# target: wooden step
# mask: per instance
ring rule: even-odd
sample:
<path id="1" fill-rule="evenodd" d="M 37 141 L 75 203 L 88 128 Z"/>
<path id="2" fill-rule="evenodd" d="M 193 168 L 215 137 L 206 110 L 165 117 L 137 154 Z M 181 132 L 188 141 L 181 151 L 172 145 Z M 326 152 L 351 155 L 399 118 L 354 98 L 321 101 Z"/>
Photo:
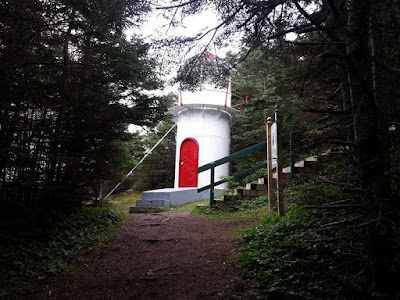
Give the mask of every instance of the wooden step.
<path id="1" fill-rule="evenodd" d="M 328 162 L 335 161 L 342 158 L 340 157 L 344 155 L 347 153 L 341 152 L 327 152 L 321 155 L 317 156 L 317 160 L 320 162 Z"/>
<path id="2" fill-rule="evenodd" d="M 240 188 L 241 189 L 237 189 L 234 191 L 234 195 L 243 195 L 244 189 Z"/>
<path id="3" fill-rule="evenodd" d="M 249 196 L 254 197 L 263 196 L 267 194 L 267 191 L 266 190 L 262 191 L 264 190 L 244 190 L 243 195 L 244 196 Z"/>
<path id="4" fill-rule="evenodd" d="M 282 176 L 283 180 L 288 180 L 292 177 L 291 176 L 290 172 L 282 172 Z M 277 174 L 275 173 L 273 173 L 273 178 L 275 179 L 277 178 Z"/>
<path id="5" fill-rule="evenodd" d="M 258 184 L 253 183 L 249 183 L 247 184 L 246 185 L 246 190 L 250 190 L 263 191 L 267 190 L 267 184 L 262 184 L 256 183 Z"/>
<path id="6" fill-rule="evenodd" d="M 258 189 L 261 190 L 267 190 L 268 188 L 268 179 L 266 178 L 258 178 Z M 276 186 L 276 178 L 272 178 L 274 179 L 272 182 L 272 187 L 275 188 Z"/>
<path id="7" fill-rule="evenodd" d="M 257 184 L 256 190 L 261 191 L 267 191 L 268 187 L 268 185 L 266 184 Z"/>
<path id="8" fill-rule="evenodd" d="M 268 179 L 266 178 L 258 178 L 258 184 L 268 184 Z"/>
<path id="9" fill-rule="evenodd" d="M 322 155 L 318 156 L 312 156 L 302 161 L 295 163 L 294 169 L 295 173 L 304 174 L 315 174 L 319 171 L 323 169 L 324 163 L 334 160 L 340 159 L 340 156 L 343 155 L 343 152 L 327 152 Z M 233 195 L 223 197 L 227 197 L 228 201 L 243 200 L 250 200 L 254 199 L 258 197 L 267 195 L 268 187 L 268 178 L 258 178 L 257 183 L 250 183 L 246 184 L 246 188 L 236 189 Z M 287 167 L 282 169 L 282 175 L 283 183 L 285 184 L 289 182 L 291 178 L 291 173 L 290 175 L 291 168 Z M 273 172 L 273 188 L 276 189 L 276 182 L 277 174 Z"/>
<path id="10" fill-rule="evenodd" d="M 257 199 L 259 196 L 241 196 L 243 197 L 239 200 L 245 200 L 249 201 Z M 265 195 L 260 195 L 263 196 Z"/>
<path id="11" fill-rule="evenodd" d="M 220 204 L 218 205 L 226 204 L 226 201 L 223 199 L 215 199 L 214 202 L 214 204 Z"/>
<path id="12" fill-rule="evenodd" d="M 258 196 L 257 193 L 257 191 L 255 190 L 244 190 L 243 192 L 243 196 L 254 196 L 254 197 Z"/>
<path id="13" fill-rule="evenodd" d="M 250 190 L 263 191 L 267 190 L 267 184 L 262 184 L 256 183 L 258 184 L 253 183 L 249 183 L 247 184 L 246 185 L 246 190 Z"/>
<path id="14" fill-rule="evenodd" d="M 246 186 L 246 190 L 256 190 L 257 188 L 257 184 L 251 183 L 247 183 Z"/>
<path id="15" fill-rule="evenodd" d="M 225 202 L 229 202 L 236 201 L 241 199 L 240 196 L 241 195 L 224 195 L 223 197 L 223 201 Z"/>

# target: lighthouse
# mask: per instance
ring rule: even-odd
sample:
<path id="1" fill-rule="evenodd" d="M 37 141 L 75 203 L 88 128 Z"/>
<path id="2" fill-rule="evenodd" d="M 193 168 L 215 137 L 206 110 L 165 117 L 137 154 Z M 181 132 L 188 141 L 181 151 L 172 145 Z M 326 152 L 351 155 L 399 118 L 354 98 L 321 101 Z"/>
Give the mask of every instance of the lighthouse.
<path id="1" fill-rule="evenodd" d="M 236 111 L 231 105 L 231 84 L 230 77 L 232 73 L 230 68 L 226 61 L 208 52 L 204 52 L 194 58 L 196 65 L 191 69 L 196 77 L 190 81 L 198 83 L 196 89 L 187 88 L 179 91 L 179 102 L 170 111 L 175 117 L 177 127 L 176 142 L 175 175 L 174 188 L 204 187 L 210 184 L 210 170 L 197 174 L 198 167 L 227 156 L 230 154 L 231 133 L 230 129 L 232 118 Z M 216 167 L 215 174 L 216 180 L 229 176 L 229 163 Z M 220 189 L 225 188 L 226 183 L 216 187 Z"/>
<path id="2" fill-rule="evenodd" d="M 198 194 L 198 188 L 210 185 L 210 170 L 198 174 L 198 167 L 230 155 L 230 148 L 231 136 L 230 129 L 232 118 L 237 110 L 231 107 L 231 81 L 232 69 L 226 61 L 208 52 L 204 52 L 189 60 L 182 68 L 181 88 L 178 102 L 169 112 L 174 115 L 177 129 L 176 138 L 176 156 L 174 188 L 167 188 L 143 192 L 142 199 L 136 201 L 136 207 L 131 208 L 130 212 L 156 207 L 174 205 L 181 205 L 185 203 L 208 198 L 209 194 L 206 190 Z M 229 164 L 224 164 L 215 169 L 215 180 L 229 176 Z M 226 183 L 215 187 L 219 189 L 225 189 Z"/>

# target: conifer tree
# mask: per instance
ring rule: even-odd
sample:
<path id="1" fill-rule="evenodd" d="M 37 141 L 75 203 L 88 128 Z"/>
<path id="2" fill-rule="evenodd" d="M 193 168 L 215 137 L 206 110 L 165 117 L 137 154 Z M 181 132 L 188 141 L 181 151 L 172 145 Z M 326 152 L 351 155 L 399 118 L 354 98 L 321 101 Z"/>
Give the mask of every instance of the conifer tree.
<path id="1" fill-rule="evenodd" d="M 121 151 L 119 140 L 126 140 L 128 124 L 147 125 L 156 124 L 164 110 L 164 98 L 153 96 L 147 92 L 158 88 L 160 83 L 153 70 L 155 65 L 147 56 L 149 46 L 137 38 L 127 41 L 123 31 L 129 25 L 140 25 L 141 16 L 149 10 L 145 1 L 121 0 L 116 1 L 32 0 L 0 1 L 0 50 L 1 122 L 0 135 L 1 145 L 0 164 L 1 176 L 0 183 L 2 208 L 8 206 L 12 210 L 30 214 L 41 207 L 45 210 L 53 206 L 64 205 L 68 202 L 80 203 L 85 197 L 97 196 L 101 182 L 114 177 Z"/>

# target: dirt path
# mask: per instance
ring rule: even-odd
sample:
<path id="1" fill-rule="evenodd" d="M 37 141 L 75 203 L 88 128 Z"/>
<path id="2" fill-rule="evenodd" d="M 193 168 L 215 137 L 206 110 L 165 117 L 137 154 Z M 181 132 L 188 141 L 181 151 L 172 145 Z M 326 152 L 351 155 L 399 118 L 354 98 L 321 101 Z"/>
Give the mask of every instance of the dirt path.
<path id="1" fill-rule="evenodd" d="M 207 219 L 191 215 L 187 212 L 177 213 L 167 212 L 148 214 L 134 214 L 126 221 L 113 241 L 83 257 L 80 263 L 78 270 L 60 275 L 50 281 L 37 295 L 36 299 L 194 299 L 221 299 L 220 295 L 227 285 L 231 285 L 238 279 L 238 269 L 232 262 L 237 258 L 239 246 L 233 232 L 237 229 L 251 223 L 243 220 Z"/>

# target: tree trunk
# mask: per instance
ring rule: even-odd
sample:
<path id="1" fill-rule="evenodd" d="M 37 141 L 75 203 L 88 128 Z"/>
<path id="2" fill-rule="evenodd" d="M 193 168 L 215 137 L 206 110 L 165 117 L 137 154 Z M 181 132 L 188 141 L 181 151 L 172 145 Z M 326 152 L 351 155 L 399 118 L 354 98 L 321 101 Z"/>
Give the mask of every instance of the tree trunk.
<path id="1" fill-rule="evenodd" d="M 349 31 L 346 42 L 348 62 L 347 71 L 353 117 L 354 139 L 356 146 L 356 158 L 358 175 L 362 191 L 361 199 L 366 209 L 366 216 L 368 220 L 374 220 L 367 225 L 368 252 L 374 287 L 377 291 L 388 291 L 390 279 L 388 271 L 385 267 L 385 260 L 390 259 L 386 250 L 389 243 L 389 232 L 382 218 L 390 198 L 390 178 L 385 174 L 389 170 L 387 157 L 388 151 L 387 127 L 384 110 L 382 110 L 383 100 L 380 93 L 383 83 L 376 68 L 376 64 L 371 57 L 371 44 L 370 17 L 378 13 L 372 9 L 373 0 L 353 0 L 350 4 L 348 25 Z"/>

